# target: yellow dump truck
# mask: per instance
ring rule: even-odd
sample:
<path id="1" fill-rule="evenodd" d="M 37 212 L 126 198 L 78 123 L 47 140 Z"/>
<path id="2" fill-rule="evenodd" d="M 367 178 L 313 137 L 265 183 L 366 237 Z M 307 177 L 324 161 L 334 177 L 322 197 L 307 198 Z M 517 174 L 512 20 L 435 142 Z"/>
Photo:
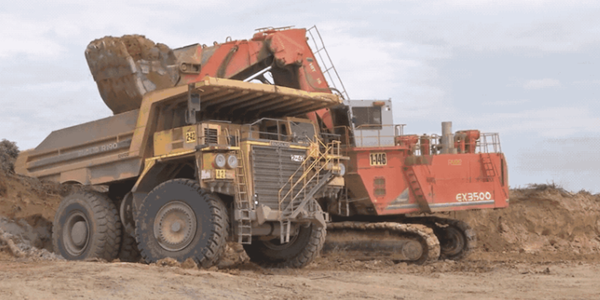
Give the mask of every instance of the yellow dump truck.
<path id="1" fill-rule="evenodd" d="M 110 260 L 137 247 L 146 262 L 153 262 L 168 256 L 181 261 L 191 258 L 204 267 L 214 265 L 223 255 L 227 240 L 242 243 L 249 256 L 257 262 L 275 266 L 301 267 L 311 262 L 324 244 L 326 215 L 314 199 L 339 192 L 343 185 L 344 168 L 338 142 L 324 142 L 319 138 L 317 125 L 301 116 L 309 112 L 341 104 L 339 97 L 328 93 L 312 93 L 285 87 L 206 77 L 199 82 L 150 92 L 144 95 L 139 108 L 99 120 L 52 132 L 38 147 L 21 153 L 16 164 L 16 173 L 52 181 L 102 187 L 108 192 L 102 193 L 83 189 L 64 198 L 54 220 L 53 238 L 55 251 L 72 260 L 99 258 Z"/>

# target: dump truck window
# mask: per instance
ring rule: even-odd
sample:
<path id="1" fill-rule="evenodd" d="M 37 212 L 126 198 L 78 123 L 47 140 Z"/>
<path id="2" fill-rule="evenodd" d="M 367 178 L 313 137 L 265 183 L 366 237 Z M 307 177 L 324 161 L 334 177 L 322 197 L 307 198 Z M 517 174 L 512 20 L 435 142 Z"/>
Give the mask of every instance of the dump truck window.
<path id="1" fill-rule="evenodd" d="M 186 107 L 182 105 L 174 106 L 166 106 L 161 108 L 161 112 L 158 115 L 159 120 L 158 123 L 158 130 L 167 130 L 187 125 L 185 124 L 185 113 Z"/>
<path id="2" fill-rule="evenodd" d="M 287 137 L 286 132 L 287 134 L 286 128 L 284 124 L 279 124 L 279 131 L 277 125 L 269 126 L 266 127 L 262 133 L 261 131 L 261 138 L 265 139 L 274 140 L 283 140 L 287 139 Z"/>
<path id="3" fill-rule="evenodd" d="M 313 138 L 315 136 L 315 132 L 313 124 L 309 123 L 297 122 L 292 122 L 294 121 L 290 122 L 290 129 L 293 136 L 295 135 L 299 141 L 307 141 L 307 142 Z"/>
<path id="4" fill-rule="evenodd" d="M 352 107 L 354 125 L 356 127 L 363 126 L 358 129 L 381 129 L 382 119 L 381 107 Z"/>

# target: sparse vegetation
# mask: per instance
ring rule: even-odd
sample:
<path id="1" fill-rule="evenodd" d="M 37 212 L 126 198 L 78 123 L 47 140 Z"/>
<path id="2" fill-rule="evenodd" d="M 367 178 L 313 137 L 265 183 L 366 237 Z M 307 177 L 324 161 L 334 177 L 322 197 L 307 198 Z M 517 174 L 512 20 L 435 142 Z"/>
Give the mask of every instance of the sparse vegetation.
<path id="1" fill-rule="evenodd" d="M 6 174 L 14 172 L 14 164 L 17 157 L 19 153 L 19 150 L 15 142 L 12 142 L 5 139 L 0 142 L 0 171 Z"/>

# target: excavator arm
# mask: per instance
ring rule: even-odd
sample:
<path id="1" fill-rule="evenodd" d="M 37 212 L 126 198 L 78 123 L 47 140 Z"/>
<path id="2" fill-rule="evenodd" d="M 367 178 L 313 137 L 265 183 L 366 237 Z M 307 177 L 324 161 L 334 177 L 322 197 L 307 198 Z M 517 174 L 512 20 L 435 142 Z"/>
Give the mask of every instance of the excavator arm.
<path id="1" fill-rule="evenodd" d="M 106 37 L 91 42 L 85 52 L 89 67 L 105 103 L 116 114 L 140 108 L 142 98 L 146 93 L 176 86 L 187 85 L 201 81 L 206 76 L 239 80 L 257 79 L 265 83 L 269 82 L 263 74 L 267 71 L 271 72 L 273 84 L 312 92 L 332 93 L 307 41 L 305 29 L 270 29 L 260 30 L 249 40 L 229 40 L 224 43 L 215 43 L 211 46 L 196 44 L 172 50 L 164 44 L 155 43 L 141 35 L 127 35 L 120 38 Z M 328 110 L 324 109 L 308 115 L 314 122 L 319 118 L 328 129 L 334 127 Z"/>

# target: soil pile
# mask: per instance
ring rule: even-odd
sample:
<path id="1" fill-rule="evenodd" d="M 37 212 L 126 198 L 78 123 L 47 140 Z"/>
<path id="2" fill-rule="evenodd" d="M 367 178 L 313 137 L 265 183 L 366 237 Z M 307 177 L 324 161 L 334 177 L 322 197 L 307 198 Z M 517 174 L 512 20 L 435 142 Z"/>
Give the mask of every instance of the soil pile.
<path id="1" fill-rule="evenodd" d="M 67 186 L 48 182 L 42 182 L 36 179 L 14 174 L 14 163 L 19 152 L 15 143 L 3 139 L 0 143 L 0 216 L 4 216 L 13 219 L 30 219 L 35 223 L 31 226 L 35 226 L 40 217 L 46 220 L 52 220 L 60 202 L 61 196 L 70 191 Z"/>
<path id="2" fill-rule="evenodd" d="M 21 219 L 15 222 L 6 218 L 0 218 L 0 245 L 4 244 L 6 249 L 14 256 L 18 258 L 25 258 L 35 260 L 62 260 L 63 258 L 51 252 L 51 223 L 40 219 L 41 222 L 35 227 L 31 226 L 25 219 Z"/>
<path id="3" fill-rule="evenodd" d="M 19 151 L 14 143 L 3 139 L 0 143 L 0 256 L 11 254 L 20 258 L 41 259 L 58 259 L 52 252 L 51 234 L 52 226 L 51 221 L 63 195 L 68 192 L 67 188 L 59 184 L 43 182 L 36 179 L 14 174 L 14 163 Z"/>
<path id="4" fill-rule="evenodd" d="M 449 216 L 466 222 L 475 229 L 478 239 L 476 251 L 472 258 L 484 258 L 486 253 L 492 254 L 496 257 L 500 254 L 531 254 L 531 258 L 537 260 L 559 260 L 600 259 L 597 255 L 600 251 L 600 194 L 593 195 L 585 191 L 570 193 L 554 185 L 533 185 L 523 189 L 514 189 L 510 191 L 510 206 L 505 209 L 452 212 Z"/>

